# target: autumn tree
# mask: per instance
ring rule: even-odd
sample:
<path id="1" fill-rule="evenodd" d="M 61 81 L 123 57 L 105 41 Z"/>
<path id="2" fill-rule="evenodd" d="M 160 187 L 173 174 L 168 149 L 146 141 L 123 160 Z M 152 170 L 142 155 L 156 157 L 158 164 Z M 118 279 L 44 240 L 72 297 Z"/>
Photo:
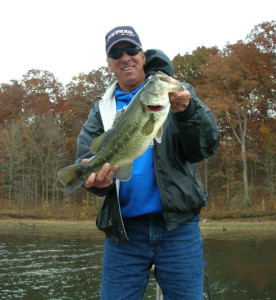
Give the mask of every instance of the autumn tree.
<path id="1" fill-rule="evenodd" d="M 243 175 L 243 180 L 244 196 L 243 201 L 245 208 L 251 205 L 249 196 L 248 185 L 248 178 L 246 148 L 246 140 L 247 134 L 249 113 L 252 109 L 253 104 L 256 99 L 254 91 L 257 87 L 257 83 L 254 76 L 255 74 L 254 69 L 255 65 L 254 54 L 252 57 L 252 45 L 240 42 L 234 45 L 228 45 L 220 55 L 215 55 L 209 58 L 208 64 L 204 66 L 203 71 L 206 78 L 206 83 L 200 87 L 201 93 L 206 93 L 206 100 L 219 102 L 223 103 L 223 108 L 220 112 L 225 123 L 224 127 L 229 129 L 232 133 L 233 138 L 237 141 L 240 146 Z"/>
<path id="2" fill-rule="evenodd" d="M 262 23 L 256 26 L 247 37 L 247 41 L 254 44 L 257 49 L 259 50 L 262 55 L 255 58 L 260 59 L 259 64 L 262 66 L 256 70 L 256 78 L 259 83 L 259 96 L 264 98 L 265 101 L 262 101 L 258 109 L 262 110 L 262 116 L 267 119 L 271 119 L 271 113 L 275 112 L 276 108 L 276 46 L 276 21 Z"/>
<path id="3" fill-rule="evenodd" d="M 187 53 L 183 55 L 178 54 L 178 55 L 174 57 L 173 62 L 175 72 L 175 76 L 179 81 L 186 82 L 192 84 L 197 93 L 197 87 L 201 85 L 204 79 L 204 75 L 202 71 L 202 67 L 207 63 L 209 56 L 216 55 L 219 51 L 217 47 L 206 48 L 202 46 L 191 52 L 191 54 Z M 207 179 L 211 177 L 209 173 L 210 168 L 212 168 L 214 159 L 213 157 L 205 160 L 199 165 L 199 169 L 206 191 L 209 193 L 209 183 L 211 186 L 212 182 Z M 214 101 L 210 107 L 212 109 L 215 104 Z M 213 178 L 215 172 L 212 175 Z M 210 192 L 212 192 L 211 187 Z M 201 99 L 204 100 L 204 98 Z"/>
<path id="4" fill-rule="evenodd" d="M 269 123 L 267 122 L 262 124 L 259 131 L 260 135 L 260 140 L 262 144 L 262 151 L 260 155 L 262 162 L 262 168 L 260 169 L 265 175 L 263 183 L 265 187 L 264 194 L 268 194 L 269 206 L 269 211 L 273 211 L 275 207 L 274 205 L 275 191 L 275 180 L 276 176 L 275 172 L 276 166 L 276 119 L 271 119 Z"/>
<path id="5" fill-rule="evenodd" d="M 82 125 L 87 118 L 89 112 L 92 107 L 93 103 L 99 100 L 103 95 L 107 87 L 112 81 L 114 78 L 105 66 L 96 70 L 94 70 L 87 74 L 82 73 L 78 76 L 73 78 L 71 82 L 67 85 L 66 100 L 63 104 L 62 113 L 62 126 L 67 138 L 67 140 L 70 144 L 70 146 L 75 154 L 75 149 L 76 139 L 81 129 Z"/>
<path id="6" fill-rule="evenodd" d="M 256 136 L 252 139 L 253 129 L 260 121 L 264 116 L 268 116 L 268 112 L 271 108 L 270 101 L 262 90 L 263 86 L 261 85 L 260 78 L 269 85 L 273 69 L 267 70 L 267 64 L 263 63 L 267 60 L 266 54 L 262 53 L 253 42 L 245 43 L 241 41 L 233 45 L 227 45 L 220 55 L 215 55 L 210 57 L 208 63 L 202 68 L 207 82 L 200 87 L 200 92 L 206 94 L 207 103 L 213 101 L 224 103 L 220 111 L 221 119 L 225 125 L 221 127 L 228 128 L 232 133 L 232 137 L 240 144 L 240 149 L 243 174 L 243 183 L 244 195 L 243 202 L 245 207 L 249 207 L 251 204 L 248 187 L 248 159 L 250 152 L 247 148 Z M 255 150 L 250 148 L 252 154 Z M 252 131 L 249 132 L 249 126 Z"/>
<path id="7" fill-rule="evenodd" d="M 0 115 L 0 123 L 7 121 L 11 122 L 11 121 L 20 119 L 22 116 L 24 109 L 24 105 L 26 98 L 26 94 L 25 90 L 21 84 L 17 81 L 11 81 L 11 83 L 9 84 L 1 84 L 0 89 L 0 108 L 1 106 Z"/>
<path id="8" fill-rule="evenodd" d="M 21 167 L 25 159 L 24 150 L 24 124 L 19 120 L 7 123 L 1 125 L 0 130 L 0 142 L 1 146 L 0 151 L 0 157 L 2 158 L 1 165 L 1 173 L 4 180 L 1 184 L 4 189 L 8 199 L 8 207 L 10 210 L 13 201 L 17 201 L 17 198 L 15 196 L 18 192 L 18 184 L 20 179 L 19 176 L 22 171 Z"/>
<path id="9" fill-rule="evenodd" d="M 40 116 L 46 113 L 51 113 L 55 116 L 64 99 L 64 89 L 61 83 L 56 80 L 55 76 L 51 72 L 33 69 L 29 71 L 24 75 L 23 74 L 22 85 L 26 93 L 25 117 L 30 120 Z"/>
<path id="10" fill-rule="evenodd" d="M 179 54 L 173 58 L 173 63 L 175 71 L 175 76 L 178 80 L 192 84 L 195 87 L 202 84 L 203 74 L 201 68 L 203 66 L 207 63 L 208 57 L 218 54 L 219 50 L 217 47 L 205 48 L 207 47 L 202 46 L 191 52 L 191 54 L 187 53 L 184 55 Z"/>
<path id="11" fill-rule="evenodd" d="M 250 207 L 252 198 L 252 192 L 257 189 L 257 173 L 262 163 L 263 154 L 268 152 L 262 149 L 260 133 L 271 132 L 271 118 L 275 117 L 275 21 L 271 22 L 266 22 L 255 27 L 245 41 L 240 41 L 234 44 L 227 44 L 223 50 L 219 50 L 215 47 L 210 48 L 198 47 L 191 55 L 187 53 L 183 56 L 177 55 L 173 61 L 177 78 L 190 83 L 194 86 L 197 94 L 211 109 L 215 115 L 222 136 L 221 145 L 214 157 L 204 162 L 204 166 L 199 169 L 205 173 L 204 180 L 211 187 L 207 186 L 209 194 L 212 194 L 213 179 L 220 183 L 224 177 L 225 183 L 219 185 L 226 193 L 226 200 L 228 207 L 239 198 L 239 168 L 242 172 L 243 188 L 243 195 L 242 199 L 244 207 Z M 214 161 L 218 163 L 213 165 L 212 176 L 207 176 L 208 165 Z M 222 171 L 215 167 L 219 165 Z M 247 168 L 250 161 L 250 169 Z M 238 161 L 242 162 L 239 167 Z M 240 153 L 240 159 L 237 158 Z M 250 172 L 250 178 L 247 177 Z M 261 127 L 264 122 L 265 126 Z"/>

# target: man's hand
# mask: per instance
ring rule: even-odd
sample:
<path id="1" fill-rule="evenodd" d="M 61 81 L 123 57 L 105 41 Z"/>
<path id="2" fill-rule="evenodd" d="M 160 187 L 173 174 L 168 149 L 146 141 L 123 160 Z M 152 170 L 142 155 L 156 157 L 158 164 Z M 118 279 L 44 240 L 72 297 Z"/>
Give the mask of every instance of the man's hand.
<path id="1" fill-rule="evenodd" d="M 183 87 L 184 89 L 183 91 L 177 92 L 173 92 L 169 93 L 169 98 L 171 106 L 171 111 L 175 113 L 181 112 L 185 111 L 188 107 L 190 103 L 191 97 L 191 95 L 187 88 Z"/>
<path id="2" fill-rule="evenodd" d="M 100 188 L 105 188 L 109 186 L 113 183 L 113 177 L 118 168 L 118 165 L 114 165 L 110 170 L 110 165 L 109 163 L 105 163 L 102 168 L 97 174 L 93 173 L 88 177 L 86 182 L 84 186 L 87 188 L 93 187 Z M 82 161 L 83 163 L 88 161 L 88 159 L 83 159 Z"/>

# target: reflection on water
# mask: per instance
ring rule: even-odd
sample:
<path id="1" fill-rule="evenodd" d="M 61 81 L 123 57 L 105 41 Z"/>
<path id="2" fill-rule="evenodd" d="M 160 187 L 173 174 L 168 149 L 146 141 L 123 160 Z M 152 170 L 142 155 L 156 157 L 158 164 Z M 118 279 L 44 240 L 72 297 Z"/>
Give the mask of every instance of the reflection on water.
<path id="1" fill-rule="evenodd" d="M 209 275 L 209 285 L 214 299 L 237 299 L 239 300 L 276 299 L 276 231 L 274 230 L 264 230 L 260 231 L 242 231 L 222 233 L 216 236 L 212 235 L 211 237 L 206 234 L 204 246 L 206 266 L 206 271 Z"/>
<path id="2" fill-rule="evenodd" d="M 36 229 L 12 230 L 0 229 L 0 299 L 100 299 L 100 287 L 103 243 L 104 237 L 98 230 L 60 231 L 40 231 Z M 253 300 L 258 299 L 276 299 L 276 239 L 275 230 L 258 232 L 231 232 L 214 234 L 203 232 L 206 267 L 209 278 L 210 289 L 214 300 L 219 299 Z M 151 277 L 144 299 L 155 299 L 155 280 Z"/>

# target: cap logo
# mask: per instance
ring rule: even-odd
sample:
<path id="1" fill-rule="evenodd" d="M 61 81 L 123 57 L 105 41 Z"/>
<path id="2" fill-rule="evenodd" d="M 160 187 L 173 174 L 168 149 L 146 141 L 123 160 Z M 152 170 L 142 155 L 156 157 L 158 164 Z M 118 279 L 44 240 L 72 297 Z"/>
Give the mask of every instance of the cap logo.
<path id="1" fill-rule="evenodd" d="M 134 32 L 130 30 L 122 29 L 121 30 L 117 30 L 113 32 L 108 36 L 107 41 L 107 43 L 110 39 L 119 34 L 122 35 L 135 36 Z"/>

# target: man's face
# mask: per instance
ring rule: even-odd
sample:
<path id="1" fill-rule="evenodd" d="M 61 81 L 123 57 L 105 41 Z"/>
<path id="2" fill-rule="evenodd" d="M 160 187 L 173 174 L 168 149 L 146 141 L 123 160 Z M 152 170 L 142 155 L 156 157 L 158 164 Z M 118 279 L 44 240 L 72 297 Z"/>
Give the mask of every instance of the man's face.
<path id="1" fill-rule="evenodd" d="M 131 56 L 124 51 L 121 57 L 117 59 L 113 59 L 108 56 L 108 66 L 111 72 L 113 72 L 117 80 L 120 87 L 123 91 L 130 92 L 137 88 L 141 84 L 145 81 L 145 75 L 143 67 L 144 67 L 146 60 L 145 55 L 141 50 L 137 55 Z M 119 42 L 112 47 L 112 50 L 116 48 L 124 48 L 129 46 L 133 46 L 130 42 Z"/>

